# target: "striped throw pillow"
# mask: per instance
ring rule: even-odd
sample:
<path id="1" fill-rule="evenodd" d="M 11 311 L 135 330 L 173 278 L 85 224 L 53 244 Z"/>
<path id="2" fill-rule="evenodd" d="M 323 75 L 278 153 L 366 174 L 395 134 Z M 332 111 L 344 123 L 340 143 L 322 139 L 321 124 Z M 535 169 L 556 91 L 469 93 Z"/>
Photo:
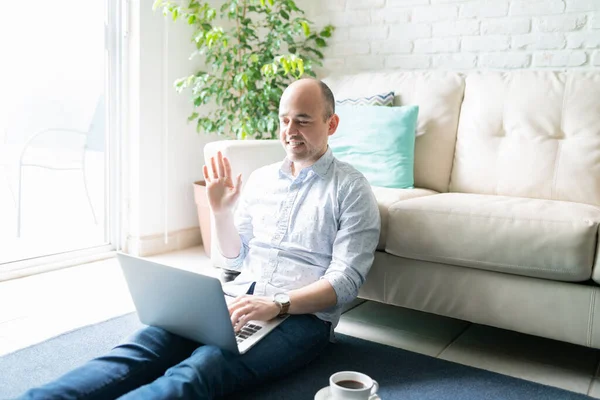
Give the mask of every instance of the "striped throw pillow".
<path id="1" fill-rule="evenodd" d="M 367 97 L 362 97 L 342 99 L 336 101 L 336 105 L 352 105 L 385 106 L 393 106 L 393 102 L 395 93 L 393 92 L 383 94 L 379 94 Z"/>

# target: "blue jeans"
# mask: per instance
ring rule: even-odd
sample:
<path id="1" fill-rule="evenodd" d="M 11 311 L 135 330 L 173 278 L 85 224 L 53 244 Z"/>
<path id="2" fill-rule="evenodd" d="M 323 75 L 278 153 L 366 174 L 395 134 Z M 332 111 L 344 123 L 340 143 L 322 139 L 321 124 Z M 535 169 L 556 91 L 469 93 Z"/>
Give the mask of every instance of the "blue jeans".
<path id="1" fill-rule="evenodd" d="M 213 346 L 203 345 L 155 327 L 144 328 L 110 351 L 107 355 L 94 359 L 56 380 L 41 387 L 29 390 L 20 398 L 45 400 L 66 399 L 84 399 L 105 400 L 118 398 L 122 400 L 144 399 L 210 399 L 227 395 L 251 386 L 286 375 L 312 361 L 329 344 L 330 324 L 312 315 L 292 315 L 246 353 L 242 355 L 236 355 Z"/>

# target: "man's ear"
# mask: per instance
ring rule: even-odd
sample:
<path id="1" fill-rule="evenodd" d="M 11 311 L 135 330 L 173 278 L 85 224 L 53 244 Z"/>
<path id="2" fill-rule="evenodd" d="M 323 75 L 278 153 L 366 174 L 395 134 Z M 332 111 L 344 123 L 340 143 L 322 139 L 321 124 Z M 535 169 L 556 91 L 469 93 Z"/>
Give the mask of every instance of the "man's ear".
<path id="1" fill-rule="evenodd" d="M 339 116 L 336 114 L 334 114 L 330 117 L 328 129 L 328 134 L 329 136 L 334 134 L 336 131 L 338 127 L 339 123 Z"/>

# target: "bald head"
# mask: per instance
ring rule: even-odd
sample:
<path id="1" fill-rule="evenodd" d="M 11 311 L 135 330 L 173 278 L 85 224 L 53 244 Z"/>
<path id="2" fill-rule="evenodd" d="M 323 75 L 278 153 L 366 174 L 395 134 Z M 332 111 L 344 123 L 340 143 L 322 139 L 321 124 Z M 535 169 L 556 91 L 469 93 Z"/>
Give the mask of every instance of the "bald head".
<path id="1" fill-rule="evenodd" d="M 298 97 L 300 96 L 309 98 L 313 101 L 318 98 L 321 104 L 320 105 L 323 111 L 322 114 L 325 121 L 335 113 L 335 102 L 333 93 L 327 85 L 321 81 L 313 78 L 303 78 L 292 83 L 286 88 L 282 96 L 281 101 L 288 100 L 291 96 Z"/>

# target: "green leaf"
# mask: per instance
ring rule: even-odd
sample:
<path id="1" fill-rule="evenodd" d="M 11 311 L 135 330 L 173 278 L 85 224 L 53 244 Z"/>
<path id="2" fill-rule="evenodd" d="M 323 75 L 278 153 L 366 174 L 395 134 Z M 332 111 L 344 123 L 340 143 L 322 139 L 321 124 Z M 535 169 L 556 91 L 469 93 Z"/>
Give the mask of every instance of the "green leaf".
<path id="1" fill-rule="evenodd" d="M 308 51 L 312 52 L 317 55 L 320 59 L 324 58 L 324 57 L 323 53 L 316 49 L 312 48 L 305 48 L 306 51 Z"/>
<path id="2" fill-rule="evenodd" d="M 265 7 L 266 6 L 265 1 L 266 0 L 260 0 L 260 3 L 262 7 Z"/>
<path id="3" fill-rule="evenodd" d="M 306 37 L 308 37 L 310 34 L 310 28 L 306 20 L 301 22 L 302 28 Z"/>
<path id="4" fill-rule="evenodd" d="M 284 57 L 280 62 L 284 69 L 284 72 L 286 75 L 290 73 L 290 71 L 292 68 L 292 64 L 286 60 Z"/>
<path id="5" fill-rule="evenodd" d="M 293 0 L 288 0 L 288 6 L 294 11 L 301 11 L 297 6 Z"/>
<path id="6" fill-rule="evenodd" d="M 299 73 L 298 77 L 302 76 L 304 73 L 304 63 L 302 59 L 298 59 L 297 62 L 297 66 Z"/>
<path id="7" fill-rule="evenodd" d="M 326 47 L 326 43 L 324 39 L 320 38 L 317 38 L 315 41 L 318 47 Z"/>
<path id="8" fill-rule="evenodd" d="M 287 20 L 289 20 L 290 16 L 289 15 L 286 11 L 282 10 L 280 11 L 280 15 L 286 19 Z"/>
<path id="9" fill-rule="evenodd" d="M 331 37 L 332 33 L 330 29 L 324 29 L 318 34 L 322 37 L 326 37 L 327 38 Z"/>
<path id="10" fill-rule="evenodd" d="M 188 122 L 190 122 L 198 118 L 199 114 L 197 112 L 193 112 L 188 118 Z"/>

